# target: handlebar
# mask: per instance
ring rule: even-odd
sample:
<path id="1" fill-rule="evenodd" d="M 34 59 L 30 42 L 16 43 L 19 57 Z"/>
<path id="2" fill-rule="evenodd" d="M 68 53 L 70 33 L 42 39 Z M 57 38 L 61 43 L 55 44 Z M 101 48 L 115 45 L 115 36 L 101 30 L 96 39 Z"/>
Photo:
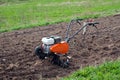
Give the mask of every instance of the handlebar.
<path id="1" fill-rule="evenodd" d="M 80 22 L 84 19 L 72 19 L 69 24 L 67 28 L 66 35 L 65 37 L 67 38 L 71 36 L 69 36 L 69 31 L 71 27 L 71 24 L 74 22 L 72 21 L 77 21 L 75 22 L 79 23 L 80 26 L 82 24 Z"/>
<path id="2" fill-rule="evenodd" d="M 96 26 L 94 25 L 99 24 L 99 22 L 87 22 L 86 25 L 92 26 Z"/>
<path id="3" fill-rule="evenodd" d="M 81 25 L 81 21 L 84 19 L 74 19 L 76 20 L 71 20 L 71 21 L 68 26 L 67 29 L 66 37 L 65 41 L 68 42 L 73 38 L 74 38 L 74 36 L 78 34 L 82 29 L 83 31 L 83 27 L 84 28 L 87 26 L 92 26 L 96 27 L 96 24 L 99 24 L 99 22 L 92 22 L 94 21 L 90 22 L 91 21 L 85 22 L 85 25 L 84 23 L 82 27 L 77 30 L 79 31 L 77 31 L 71 36 L 69 36 L 69 32 L 72 22 L 75 21 L 78 23 L 80 24 L 78 25 Z"/>

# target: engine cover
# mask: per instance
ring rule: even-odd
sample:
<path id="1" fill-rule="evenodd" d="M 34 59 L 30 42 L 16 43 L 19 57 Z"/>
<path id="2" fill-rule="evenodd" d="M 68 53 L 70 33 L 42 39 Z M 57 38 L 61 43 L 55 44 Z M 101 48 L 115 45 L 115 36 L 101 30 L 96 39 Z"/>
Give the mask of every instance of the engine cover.
<path id="1" fill-rule="evenodd" d="M 43 37 L 41 41 L 42 41 L 42 43 L 46 45 L 51 45 L 55 43 L 53 42 L 55 42 L 53 38 L 49 37 Z"/>

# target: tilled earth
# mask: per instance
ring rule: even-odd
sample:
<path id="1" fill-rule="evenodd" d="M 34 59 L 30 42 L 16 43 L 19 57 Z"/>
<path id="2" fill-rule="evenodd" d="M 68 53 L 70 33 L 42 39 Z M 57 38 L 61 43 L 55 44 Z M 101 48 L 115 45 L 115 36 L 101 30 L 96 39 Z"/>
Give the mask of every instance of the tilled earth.
<path id="1" fill-rule="evenodd" d="M 117 60 L 115 59 L 120 59 L 120 15 L 118 14 L 119 15 L 110 16 L 102 18 L 96 19 L 94 20 L 99 22 L 100 24 L 96 27 L 98 27 L 98 31 L 92 27 L 89 27 L 87 34 L 84 36 L 80 33 L 73 39 L 71 40 L 70 45 L 69 55 L 73 57 L 71 59 L 69 68 L 62 68 L 56 65 L 51 64 L 49 60 L 49 58 L 44 60 L 40 60 L 34 53 L 34 50 L 36 46 L 41 44 L 41 38 L 46 36 L 55 35 L 59 35 L 63 37 L 65 36 L 66 28 L 68 24 L 69 23 L 61 23 L 42 27 L 38 27 L 30 29 L 20 30 L 11 32 L 3 33 L 0 34 L 0 80 L 46 80 L 60 79 L 60 77 L 66 76 L 77 70 L 86 66 L 95 66 L 100 64 L 106 61 Z M 79 26 L 76 24 L 73 25 L 73 30 L 70 30 L 72 34 Z"/>

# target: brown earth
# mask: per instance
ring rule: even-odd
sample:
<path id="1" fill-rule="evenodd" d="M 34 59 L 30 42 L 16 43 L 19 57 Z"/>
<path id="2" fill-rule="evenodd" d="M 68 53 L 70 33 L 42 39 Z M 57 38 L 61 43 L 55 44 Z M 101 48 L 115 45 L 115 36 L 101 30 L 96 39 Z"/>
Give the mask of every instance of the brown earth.
<path id="1" fill-rule="evenodd" d="M 3 33 L 0 34 L 0 80 L 42 80 L 40 79 L 47 80 L 59 79 L 61 77 L 66 76 L 70 74 L 78 69 L 85 67 L 85 66 L 94 65 L 94 66 L 102 63 L 106 61 L 117 60 L 115 59 L 120 59 L 120 15 L 118 14 L 119 15 L 110 16 L 102 18 L 96 19 L 94 20 L 100 22 L 100 24 L 98 26 L 98 32 L 93 28 L 91 27 L 90 26 L 89 31 L 85 37 L 85 40 L 83 40 L 83 36 L 80 34 L 75 37 L 70 43 L 70 56 L 72 56 L 72 58 L 70 62 L 70 67 L 68 68 L 62 68 L 56 65 L 52 65 L 48 59 L 44 60 L 39 60 L 37 56 L 34 53 L 34 49 L 37 45 L 41 44 L 41 38 L 45 36 L 56 35 L 64 36 L 65 35 L 66 27 L 69 24 L 67 23 L 60 23 L 58 24 L 41 27 L 38 27 L 30 29 L 20 30 L 11 32 Z M 76 30 L 78 26 L 77 27 L 74 23 L 74 29 L 72 30 Z"/>

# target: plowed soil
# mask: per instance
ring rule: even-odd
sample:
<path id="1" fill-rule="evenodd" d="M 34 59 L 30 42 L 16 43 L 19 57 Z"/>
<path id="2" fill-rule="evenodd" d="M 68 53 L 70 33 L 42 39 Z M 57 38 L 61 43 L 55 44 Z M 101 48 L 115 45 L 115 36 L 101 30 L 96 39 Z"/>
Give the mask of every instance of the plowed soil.
<path id="1" fill-rule="evenodd" d="M 117 60 L 115 59 L 120 59 L 120 15 L 118 14 L 119 15 L 110 16 L 102 18 L 96 19 L 94 20 L 97 21 L 100 23 L 97 27 L 98 27 L 98 31 L 92 27 L 89 27 L 87 34 L 85 36 L 85 40 L 84 37 L 80 32 L 75 38 L 71 40 L 70 44 L 70 48 L 69 55 L 72 56 L 72 59 L 71 59 L 69 68 L 62 68 L 56 65 L 51 64 L 49 60 L 49 58 L 44 60 L 40 60 L 34 53 L 34 49 L 36 46 L 41 44 L 41 38 L 46 36 L 55 35 L 59 35 L 63 37 L 64 37 L 68 23 L 60 23 L 58 24 L 41 27 L 32 28 L 32 29 L 19 30 L 11 32 L 3 33 L 0 34 L 0 80 L 51 80 L 58 79 L 61 77 L 66 76 L 70 74 L 78 69 L 82 68 L 86 66 L 93 65 L 93 66 L 98 65 L 106 61 Z M 71 32 L 75 31 L 77 28 L 78 27 L 76 23 L 72 26 L 74 27 L 72 31 Z"/>

